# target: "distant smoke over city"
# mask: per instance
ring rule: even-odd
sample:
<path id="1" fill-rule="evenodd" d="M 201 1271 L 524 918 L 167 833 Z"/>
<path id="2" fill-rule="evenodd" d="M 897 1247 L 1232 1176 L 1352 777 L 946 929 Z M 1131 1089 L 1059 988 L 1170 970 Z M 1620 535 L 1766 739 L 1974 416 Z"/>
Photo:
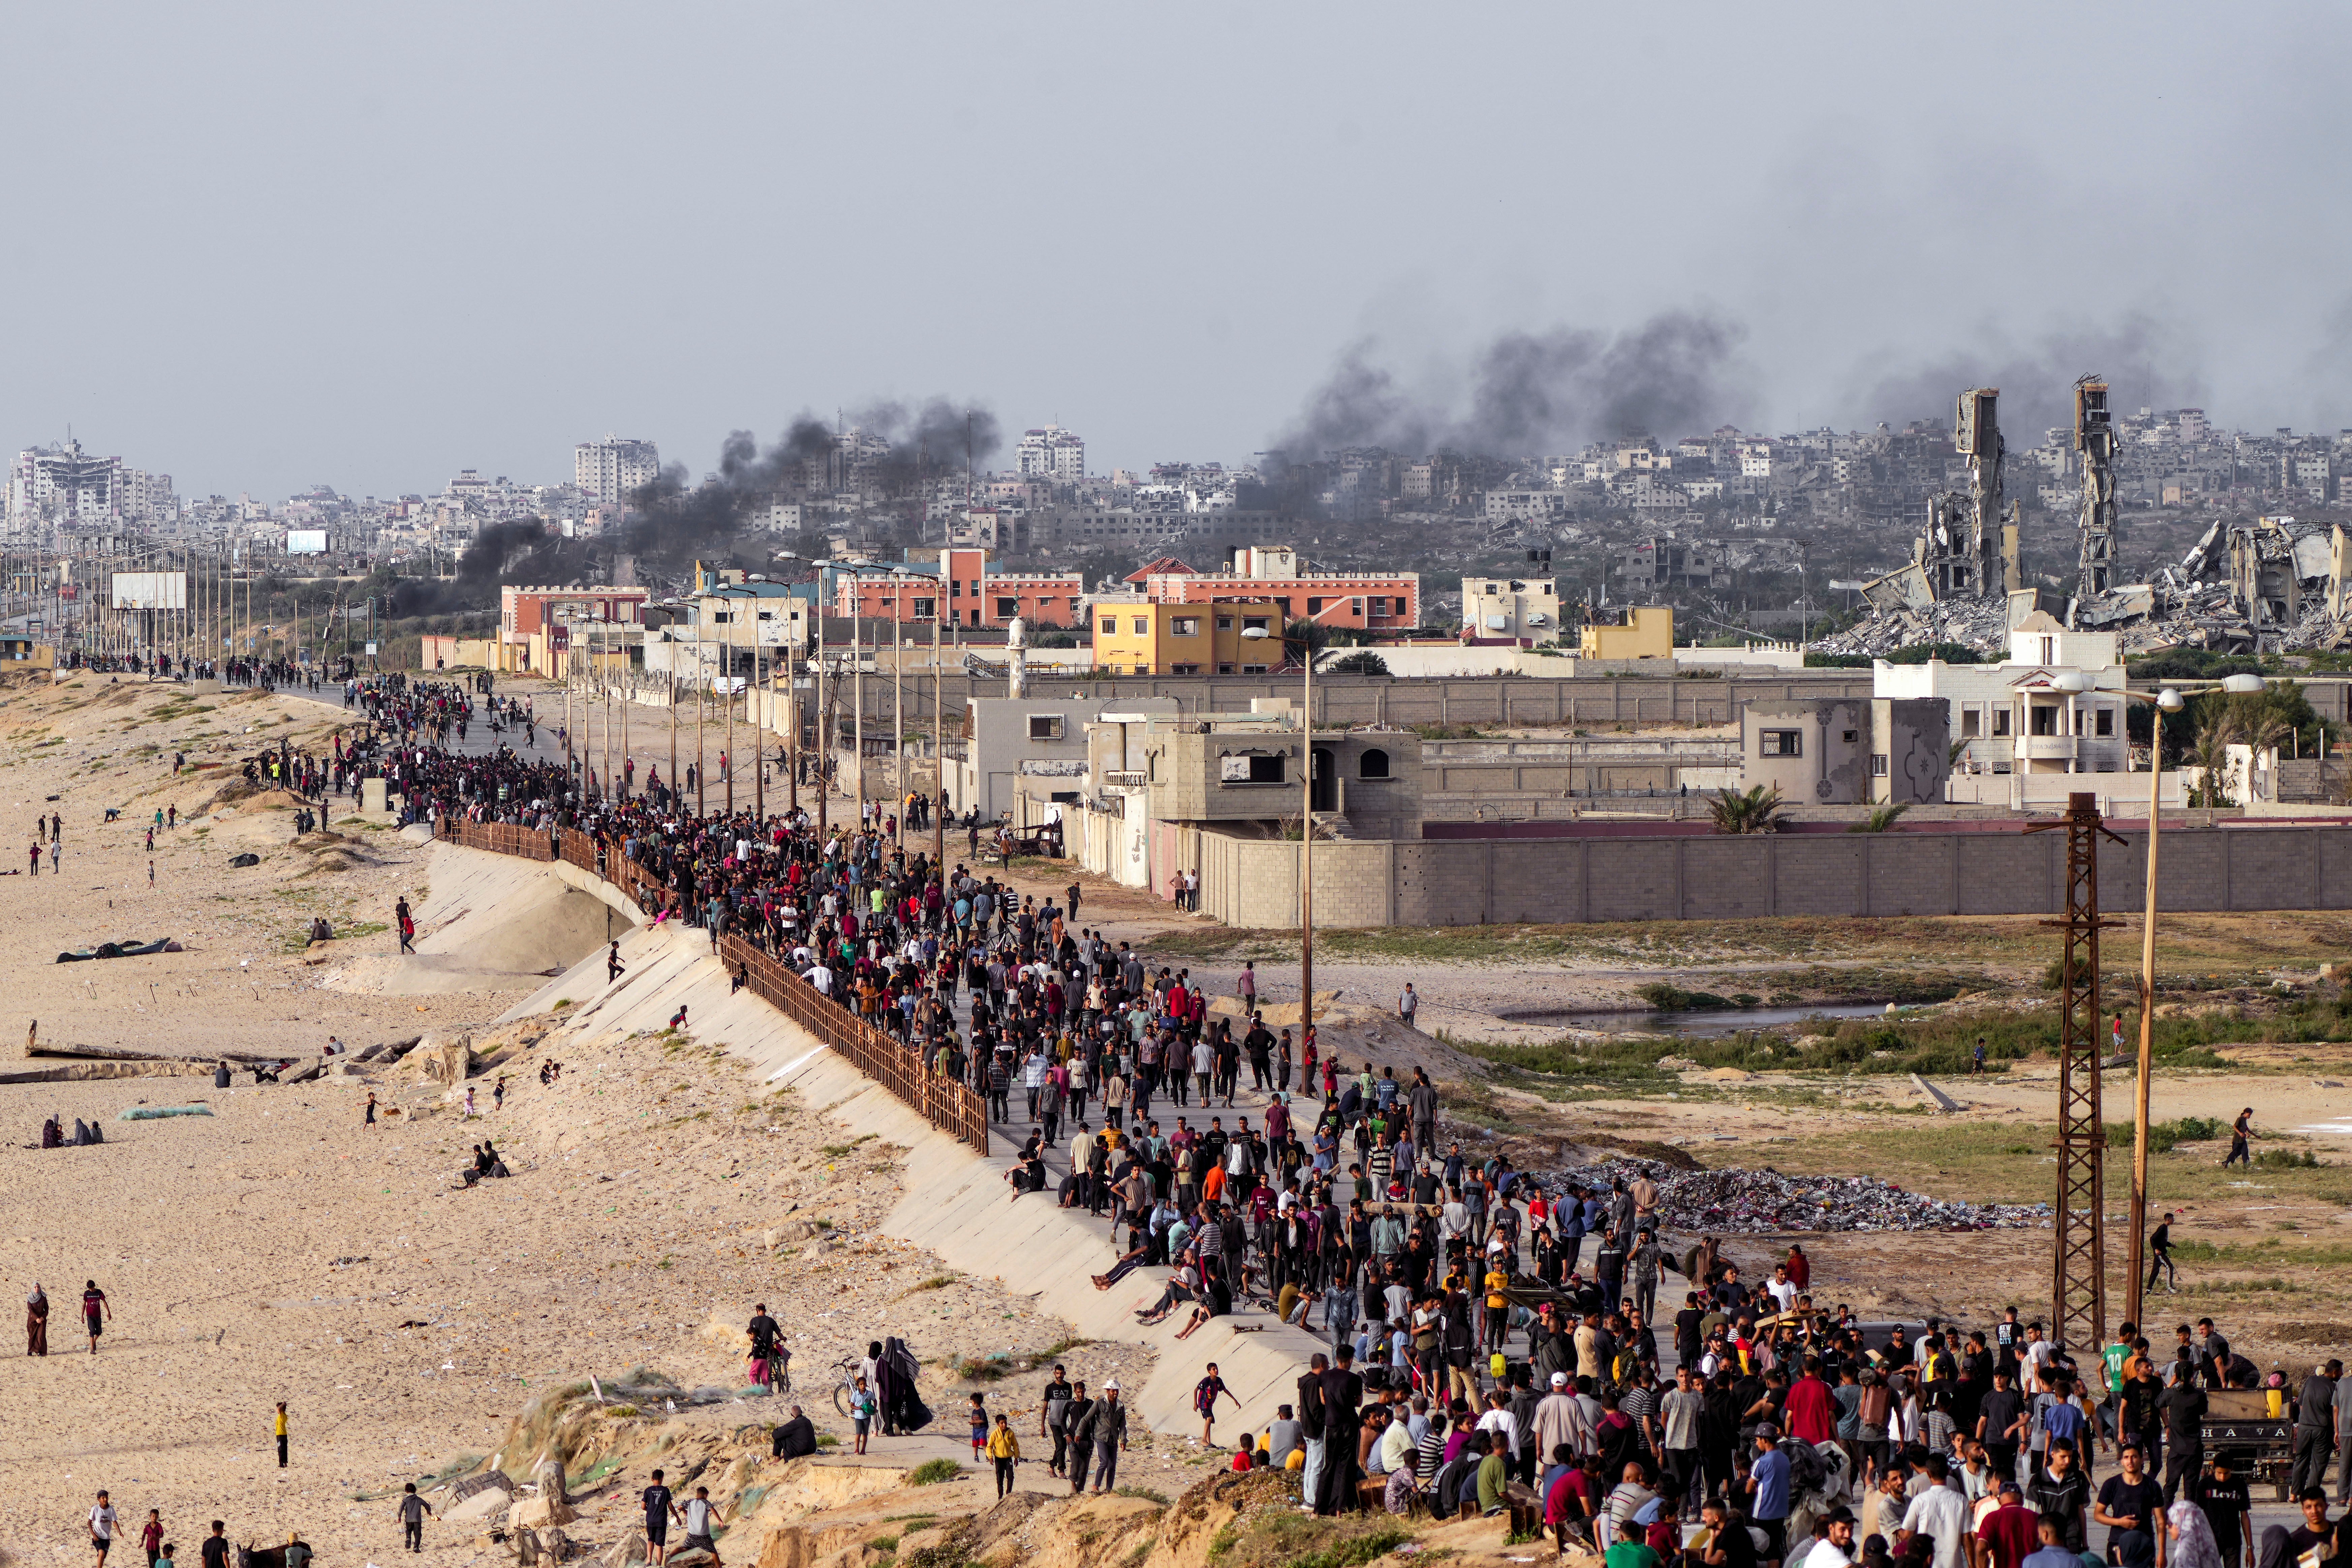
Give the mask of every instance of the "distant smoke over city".
<path id="1" fill-rule="evenodd" d="M 1374 342 L 1350 347 L 1275 445 L 1303 458 L 1339 447 L 1373 446 L 1415 454 L 1444 449 L 1507 458 L 1573 449 L 1593 439 L 1647 433 L 1669 440 L 1738 419 L 1749 404 L 1736 353 L 1746 333 L 1739 323 L 1711 313 L 1674 310 L 1618 333 L 1576 329 L 1502 334 L 1479 350 L 1468 364 L 1466 409 L 1404 386 L 1373 358 Z"/>
<path id="2" fill-rule="evenodd" d="M 1957 395 L 1972 386 L 1992 386 L 2000 390 L 2000 420 L 2007 443 L 2013 448 L 2038 444 L 2045 429 L 2072 426 L 2074 382 L 2095 372 L 2111 385 L 2110 407 L 2124 413 L 2144 406 L 2158 409 L 2202 405 L 2206 389 L 2189 349 L 2150 316 L 2135 312 L 2113 326 L 2051 333 L 2033 342 L 2019 344 L 1990 341 L 1979 347 L 1952 350 L 1925 363 L 1896 368 L 1882 363 L 1863 367 L 1853 378 L 1854 390 L 1843 400 L 1850 417 L 1865 429 L 1882 420 L 1897 428 L 1915 419 L 1953 420 Z"/>
<path id="3" fill-rule="evenodd" d="M 775 443 L 763 449 L 751 430 L 732 430 L 721 444 L 717 469 L 698 484 L 690 484 L 687 466 L 674 463 L 630 499 L 645 515 L 631 535 L 628 549 L 686 548 L 726 538 L 740 531 L 747 508 L 770 497 L 860 482 L 877 486 L 886 497 L 909 495 L 921 481 L 963 469 L 968 448 L 973 464 L 983 467 L 1003 443 L 996 416 L 984 405 L 934 397 L 913 405 L 889 399 L 868 404 L 846 417 L 838 428 L 810 412 L 794 418 Z M 844 461 L 828 467 L 837 451 Z"/>

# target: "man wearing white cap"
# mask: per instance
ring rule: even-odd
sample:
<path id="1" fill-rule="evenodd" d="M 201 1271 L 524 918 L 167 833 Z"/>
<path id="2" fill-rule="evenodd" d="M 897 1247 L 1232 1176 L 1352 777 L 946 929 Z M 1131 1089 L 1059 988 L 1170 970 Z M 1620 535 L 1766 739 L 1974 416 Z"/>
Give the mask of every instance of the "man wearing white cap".
<path id="1" fill-rule="evenodd" d="M 1589 1436 L 1580 1409 L 1569 1388 L 1569 1380 L 1565 1371 L 1550 1373 L 1549 1392 L 1536 1405 L 1533 1419 L 1538 1457 L 1548 1461 L 1560 1444 L 1567 1444 L 1572 1452 L 1580 1455 L 1589 1450 Z"/>

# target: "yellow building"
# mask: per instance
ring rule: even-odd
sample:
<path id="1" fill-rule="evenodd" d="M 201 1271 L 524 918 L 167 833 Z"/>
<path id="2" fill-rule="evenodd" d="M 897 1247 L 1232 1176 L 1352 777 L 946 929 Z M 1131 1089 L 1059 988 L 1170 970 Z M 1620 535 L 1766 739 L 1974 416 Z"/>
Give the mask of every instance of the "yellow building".
<path id="1" fill-rule="evenodd" d="M 1171 604 L 1145 600 L 1097 604 L 1089 609 L 1094 624 L 1093 661 L 1096 667 L 1118 675 L 1260 674 L 1283 664 L 1279 637 L 1285 624 L 1280 605 L 1272 598 Z M 1264 640 L 1244 638 L 1243 631 L 1261 627 L 1273 635 Z"/>
<path id="2" fill-rule="evenodd" d="M 1671 605 L 1630 606 L 1622 625 L 1587 625 L 1582 628 L 1580 658 L 1612 660 L 1658 658 L 1671 660 L 1674 657 L 1674 612 Z"/>

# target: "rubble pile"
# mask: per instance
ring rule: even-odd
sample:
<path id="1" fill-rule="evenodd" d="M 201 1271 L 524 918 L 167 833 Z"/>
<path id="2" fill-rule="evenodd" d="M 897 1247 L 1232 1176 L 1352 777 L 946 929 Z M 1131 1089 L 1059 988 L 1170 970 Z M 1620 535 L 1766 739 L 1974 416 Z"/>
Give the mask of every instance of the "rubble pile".
<path id="1" fill-rule="evenodd" d="M 2344 602 L 2352 586 L 2339 581 L 2342 547 L 2332 526 L 2284 517 L 2216 522 L 2178 564 L 2164 568 L 2153 579 L 2077 600 L 2027 594 L 1934 596 L 1926 575 L 1903 570 L 1872 584 L 1866 595 L 1880 607 L 1857 626 L 1815 643 L 1820 652 L 1884 657 L 1905 647 L 1939 641 L 1963 645 L 1989 654 L 2002 651 L 2015 616 L 2038 606 L 2073 628 L 2116 633 L 2126 658 L 2173 647 L 2251 655 L 2352 646 L 2352 608 L 2339 617 L 2328 605 Z M 1900 591 L 1878 592 L 1884 583 Z"/>
<path id="2" fill-rule="evenodd" d="M 1548 1195 L 1563 1193 L 1570 1184 L 1606 1191 L 1611 1182 L 1643 1173 L 1659 1186 L 1658 1212 L 1666 1230 L 1748 1236 L 1793 1231 L 1852 1232 L 1872 1231 L 1976 1230 L 2044 1226 L 2050 1222 L 2050 1205 L 1996 1205 L 1932 1199 L 1868 1176 L 1788 1175 L 1769 1168 L 1685 1171 L 1636 1157 L 1545 1173 L 1538 1178 Z"/>

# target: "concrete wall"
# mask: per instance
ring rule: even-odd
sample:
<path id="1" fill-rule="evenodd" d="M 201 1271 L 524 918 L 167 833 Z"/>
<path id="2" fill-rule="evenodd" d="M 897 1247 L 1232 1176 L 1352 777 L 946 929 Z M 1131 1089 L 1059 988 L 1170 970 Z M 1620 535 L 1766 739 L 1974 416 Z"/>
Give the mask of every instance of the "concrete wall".
<path id="1" fill-rule="evenodd" d="M 1574 660 L 1530 656 L 1528 663 L 1546 667 L 1543 674 L 1416 679 L 1318 674 L 1314 696 L 1318 729 L 1361 723 L 1480 725 L 1737 724 L 1741 708 L 1749 701 L 1873 695 L 1868 670 L 1800 670 L 1741 678 L 1677 679 L 1662 660 L 1651 676 L 1578 676 Z M 1298 699 L 1302 683 L 1296 674 L 1258 677 L 1108 677 L 1069 674 L 1051 678 L 1108 701 L 1152 696 L 1173 697 L 1186 715 L 1247 711 L 1253 697 Z M 951 724 L 959 722 L 968 696 L 1003 697 L 1005 681 L 957 671 L 944 676 L 942 699 Z M 932 710 L 933 679 L 910 676 L 904 682 L 908 724 L 927 721 Z M 887 676 L 864 681 L 868 720 L 889 715 L 892 695 Z M 849 711 L 851 683 L 844 679 L 832 702 L 836 714 Z M 803 676 L 803 711 L 812 683 Z"/>
<path id="2" fill-rule="evenodd" d="M 1916 915 L 2063 914 L 2065 833 L 1921 831 L 1873 834 L 1321 841 L 1314 848 L 1314 911 L 1318 925 L 1353 926 L 1727 919 L 1799 915 L 1847 918 Z M 2159 906 L 2168 911 L 2223 911 L 2352 908 L 2352 826 L 2169 827 L 2161 839 Z M 1297 927 L 1299 844 L 1199 833 L 1203 911 L 1237 927 Z M 2138 910 L 2145 881 L 2145 833 L 2126 833 L 2123 846 L 2100 840 L 2101 909 L 2111 913 Z"/>

